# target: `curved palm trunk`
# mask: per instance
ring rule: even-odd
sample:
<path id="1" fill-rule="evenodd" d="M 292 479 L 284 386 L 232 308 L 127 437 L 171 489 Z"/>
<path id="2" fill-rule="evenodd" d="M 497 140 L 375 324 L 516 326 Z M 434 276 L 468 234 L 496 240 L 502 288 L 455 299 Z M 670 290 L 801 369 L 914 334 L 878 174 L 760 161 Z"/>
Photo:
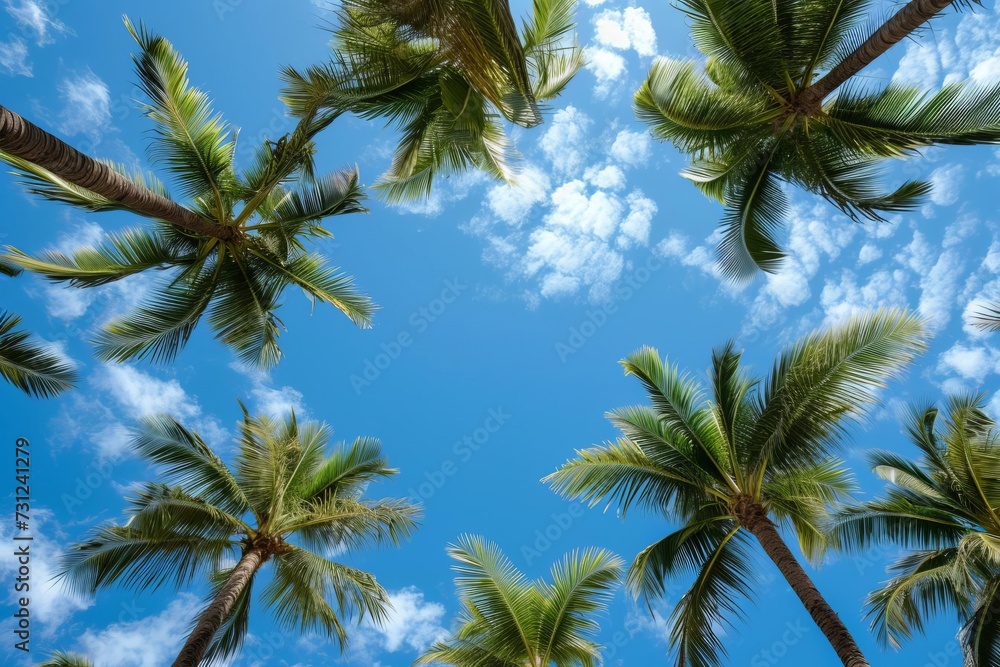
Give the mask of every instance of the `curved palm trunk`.
<path id="1" fill-rule="evenodd" d="M 759 504 L 744 501 L 735 508 L 739 523 L 756 537 L 764 550 L 781 572 L 816 624 L 832 646 L 845 667 L 869 667 L 869 663 L 863 655 L 850 633 L 837 614 L 825 600 L 785 543 L 773 523 L 767 516 L 765 508 Z"/>
<path id="2" fill-rule="evenodd" d="M 231 614 L 237 600 L 257 571 L 270 556 L 265 546 L 256 546 L 245 551 L 226 582 L 199 618 L 197 623 L 171 667 L 197 667 L 202 659 L 212 639 L 225 620 Z"/>
<path id="3" fill-rule="evenodd" d="M 140 214 L 165 221 L 190 232 L 227 240 L 233 237 L 234 229 L 207 220 L 194 212 L 135 183 L 98 161 L 84 154 L 0 104 L 0 150 L 37 165 L 75 185 L 119 203 Z"/>
<path id="4" fill-rule="evenodd" d="M 867 66 L 893 46 L 954 2 L 954 0 L 911 0 L 898 12 L 856 49 L 823 77 L 801 92 L 798 99 L 800 106 L 806 110 L 821 104 L 822 100 L 852 76 Z"/>

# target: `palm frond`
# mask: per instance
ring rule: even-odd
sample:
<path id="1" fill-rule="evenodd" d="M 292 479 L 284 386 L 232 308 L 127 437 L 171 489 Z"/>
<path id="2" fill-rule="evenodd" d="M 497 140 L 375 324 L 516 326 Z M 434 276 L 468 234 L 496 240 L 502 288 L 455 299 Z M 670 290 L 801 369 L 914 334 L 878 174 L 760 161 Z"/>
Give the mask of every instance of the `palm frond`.
<path id="1" fill-rule="evenodd" d="M 38 665 L 38 667 L 93 667 L 92 661 L 83 655 L 59 651 L 50 654 L 47 659 Z"/>
<path id="2" fill-rule="evenodd" d="M 758 460 L 771 462 L 778 467 L 797 464 L 802 456 L 814 461 L 824 459 L 838 446 L 846 419 L 858 417 L 876 401 L 878 392 L 890 380 L 899 377 L 912 359 L 926 348 L 926 331 L 922 321 L 910 313 L 897 310 L 880 310 L 855 316 L 843 324 L 808 335 L 782 354 L 775 364 L 761 398 L 761 414 L 752 443 L 759 448 Z"/>
<path id="3" fill-rule="evenodd" d="M 330 561 L 304 549 L 294 547 L 276 558 L 274 576 L 262 593 L 263 601 L 272 607 L 279 622 L 285 628 L 301 632 L 318 631 L 334 639 L 342 650 L 347 646 L 348 636 L 342 620 L 355 615 L 360 619 L 368 617 L 378 624 L 387 617 L 389 602 L 388 595 L 371 574 Z"/>
<path id="4" fill-rule="evenodd" d="M 151 269 L 158 269 L 195 259 L 193 255 L 187 253 L 159 234 L 138 228 L 133 228 L 106 235 L 107 239 L 97 246 L 79 248 L 69 256 L 54 250 L 41 252 L 37 258 L 9 246 L 5 260 L 22 268 L 41 275 L 52 281 L 66 282 L 75 287 L 91 287 L 103 285 Z"/>
<path id="5" fill-rule="evenodd" d="M 124 362 L 128 360 L 148 358 L 155 362 L 171 362 L 187 343 L 215 295 L 215 290 L 219 280 L 217 267 L 207 267 L 189 281 L 174 281 L 159 290 L 155 298 L 146 301 L 130 311 L 106 323 L 94 340 L 99 358 L 106 361 Z"/>
<path id="6" fill-rule="evenodd" d="M 30 340 L 31 334 L 27 331 L 15 329 L 22 322 L 19 317 L 6 311 L 0 311 L 0 377 L 27 394 L 38 397 L 47 398 L 57 395 L 74 387 L 78 379 L 74 364 L 51 347 L 38 344 Z"/>
<path id="7" fill-rule="evenodd" d="M 232 165 L 235 146 L 225 122 L 212 109 L 207 95 L 190 84 L 187 73 L 188 65 L 167 40 L 151 33 L 141 24 L 135 26 L 126 18 L 126 26 L 140 48 L 140 53 L 133 56 L 140 87 L 147 99 L 143 109 L 154 124 L 156 135 L 149 154 L 154 161 L 163 162 L 179 183 L 185 195 L 194 200 L 203 199 L 209 201 L 208 209 L 219 224 L 227 223 L 235 180 Z"/>
<path id="8" fill-rule="evenodd" d="M 720 627 L 731 622 L 727 615 L 742 616 L 737 603 L 739 599 L 751 597 L 754 567 L 744 536 L 738 525 L 727 528 L 717 524 L 713 531 L 710 555 L 703 559 L 691 589 L 681 597 L 669 618 L 671 647 L 675 653 L 677 667 L 690 667 L 718 664 L 721 657 L 727 654 L 719 632 Z"/>

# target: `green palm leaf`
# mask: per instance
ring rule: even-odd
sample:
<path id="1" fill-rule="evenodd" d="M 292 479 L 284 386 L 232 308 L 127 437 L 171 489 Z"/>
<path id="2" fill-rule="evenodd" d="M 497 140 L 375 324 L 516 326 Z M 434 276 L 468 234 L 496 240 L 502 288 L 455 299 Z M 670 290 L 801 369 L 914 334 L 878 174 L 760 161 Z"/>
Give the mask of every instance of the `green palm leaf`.
<path id="1" fill-rule="evenodd" d="M 51 397 L 74 387 L 77 380 L 77 375 L 73 364 L 50 348 L 31 342 L 31 333 L 15 328 L 22 322 L 19 317 L 6 311 L 0 311 L 0 375 L 8 382 L 27 394 L 38 397 Z"/>

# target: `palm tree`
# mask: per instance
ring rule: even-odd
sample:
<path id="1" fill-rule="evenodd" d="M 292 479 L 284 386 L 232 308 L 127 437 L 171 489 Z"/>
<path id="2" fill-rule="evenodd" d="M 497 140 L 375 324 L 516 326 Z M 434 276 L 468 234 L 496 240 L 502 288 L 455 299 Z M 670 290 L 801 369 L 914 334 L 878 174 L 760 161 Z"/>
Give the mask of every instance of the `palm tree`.
<path id="1" fill-rule="evenodd" d="M 28 341 L 32 334 L 15 328 L 21 323 L 20 317 L 0 309 L 0 377 L 27 394 L 39 397 L 50 397 L 74 387 L 77 377 L 73 365 L 49 348 Z M 20 272 L 16 267 L 0 260 L 0 274 L 14 276 Z"/>
<path id="2" fill-rule="evenodd" d="M 877 186 L 878 168 L 883 159 L 905 157 L 934 144 L 1000 143 L 1000 84 L 984 87 L 958 82 L 931 94 L 893 82 L 880 89 L 858 84 L 840 87 L 887 50 L 951 4 L 954 0 L 911 0 L 859 45 L 862 25 L 876 4 L 870 0 L 681 0 L 681 8 L 689 20 L 696 47 L 707 57 L 702 71 L 693 61 L 657 60 L 635 98 L 638 117 L 650 125 L 654 135 L 669 141 L 692 158 L 690 167 L 682 173 L 707 195 L 726 205 L 719 254 L 720 270 L 731 279 L 746 280 L 760 270 L 776 272 L 784 255 L 776 236 L 786 214 L 787 200 L 779 182 L 792 183 L 826 199 L 852 219 L 881 220 L 884 212 L 912 210 L 931 187 L 926 182 L 907 182 L 890 193 Z"/>
<path id="3" fill-rule="evenodd" d="M 622 361 L 627 374 L 636 376 L 648 394 L 652 406 L 625 407 L 609 412 L 609 419 L 623 434 L 617 441 L 582 451 L 545 480 L 562 494 L 596 504 L 604 499 L 617 504 L 623 515 L 635 504 L 681 523 L 681 528 L 643 550 L 631 565 L 626 583 L 634 594 L 650 600 L 664 596 L 666 580 L 694 572 L 696 581 L 670 614 L 671 644 L 680 667 L 715 665 L 726 652 L 715 630 L 739 611 L 738 598 L 750 594 L 755 569 L 751 557 L 751 534 L 773 561 L 846 666 L 869 665 L 844 624 L 825 601 L 782 538 L 777 525 L 790 525 L 806 558 L 817 563 L 822 557 L 827 506 L 851 490 L 853 479 L 834 455 L 848 422 L 876 402 L 878 389 L 898 374 L 924 345 L 923 325 L 914 317 L 899 311 L 878 311 L 805 337 L 781 354 L 767 378 L 753 378 L 741 364 L 742 354 L 730 343 L 713 352 L 708 399 L 699 383 L 662 359 L 654 348 L 643 348 Z"/>
<path id="4" fill-rule="evenodd" d="M 460 667 L 591 667 L 600 664 L 600 647 L 591 637 L 600 627 L 590 616 L 605 610 L 621 577 L 623 563 L 618 557 L 604 550 L 588 549 L 568 554 L 551 568 L 552 582 L 528 580 L 502 553 L 496 545 L 476 536 L 465 536 L 449 548 L 449 553 L 456 561 L 456 583 L 461 601 L 460 627 L 451 638 L 435 643 L 414 663 L 449 665 Z"/>
<path id="5" fill-rule="evenodd" d="M 842 510 L 832 536 L 839 547 L 847 549 L 861 549 L 893 541 L 913 550 L 889 566 L 894 577 L 868 598 L 869 614 L 879 643 L 896 647 L 924 629 L 928 618 L 947 609 L 955 610 L 964 624 L 961 635 L 967 665 L 984 667 L 1000 664 L 1000 515 L 1000 430 L 984 412 L 984 396 L 962 395 L 949 398 L 943 419 L 935 406 L 913 407 L 906 421 L 906 434 L 922 454 L 918 462 L 889 451 L 873 451 L 869 458 L 876 474 L 890 484 L 885 497 Z"/>
<path id="6" fill-rule="evenodd" d="M 92 661 L 82 655 L 58 651 L 50 655 L 48 659 L 38 665 L 37 667 L 93 667 Z"/>
<path id="7" fill-rule="evenodd" d="M 105 243 L 66 254 L 52 250 L 33 257 L 11 247 L 6 260 L 55 281 L 86 288 L 104 285 L 154 268 L 171 272 L 147 302 L 107 324 L 96 340 L 101 359 L 118 361 L 146 357 L 161 361 L 170 361 L 185 344 L 205 313 L 217 338 L 236 351 L 242 362 L 266 367 L 276 363 L 282 354 L 278 345 L 281 323 L 274 313 L 286 286 L 300 286 L 311 299 L 333 304 L 360 326 L 369 326 L 373 308 L 369 298 L 356 293 L 351 279 L 327 264 L 325 257 L 306 248 L 307 241 L 331 236 L 321 221 L 330 216 L 363 211 L 356 169 L 321 176 L 313 173 L 314 135 L 335 119 L 336 113 L 318 113 L 303 117 L 288 136 L 258 145 L 249 167 L 238 173 L 235 166 L 236 133 L 214 112 L 207 96 L 189 83 L 186 63 L 167 40 L 125 21 L 140 50 L 133 58 L 145 100 L 144 109 L 155 130 L 149 152 L 152 159 L 164 165 L 189 203 L 188 208 L 170 199 L 163 185 L 153 175 L 131 174 L 122 166 L 90 159 L 6 109 L 0 108 L 0 158 L 15 168 L 28 192 L 93 212 L 123 210 L 154 219 L 150 228 L 133 228 L 109 235 Z"/>
<path id="8" fill-rule="evenodd" d="M 427 196 L 435 176 L 476 167 L 499 179 L 513 181 L 516 153 L 504 129 L 503 120 L 528 128 L 543 122 L 539 103 L 556 98 L 584 63 L 582 52 L 571 38 L 576 0 L 533 0 L 533 11 L 519 33 L 507 0 L 437 0 L 428 3 L 409 0 L 344 0 L 339 7 L 332 62 L 300 71 L 287 68 L 285 101 L 294 114 L 307 116 L 318 108 L 353 113 L 367 119 L 384 118 L 402 133 L 391 167 L 374 185 L 390 203 Z"/>
<path id="9" fill-rule="evenodd" d="M 376 440 L 363 437 L 324 454 L 331 433 L 325 424 L 298 423 L 293 413 L 280 423 L 267 417 L 252 417 L 244 411 L 233 469 L 223 463 L 200 436 L 166 415 L 146 419 L 132 441 L 136 451 L 151 463 L 162 466 L 165 483 L 146 483 L 131 500 L 126 524 L 101 526 L 66 555 L 61 573 L 75 590 L 89 593 L 116 583 L 141 591 L 171 582 L 179 587 L 207 574 L 213 584 L 210 599 L 173 666 L 191 666 L 237 653 L 248 630 L 252 586 L 266 563 L 273 563 L 272 578 L 259 597 L 288 631 L 313 631 L 332 637 L 343 649 L 348 639 L 343 620 L 356 614 L 379 622 L 385 619 L 389 596 L 371 574 L 329 559 L 333 554 L 385 543 L 397 544 L 411 534 L 419 509 L 399 499 L 366 500 L 362 497 L 370 483 L 393 476 Z"/>

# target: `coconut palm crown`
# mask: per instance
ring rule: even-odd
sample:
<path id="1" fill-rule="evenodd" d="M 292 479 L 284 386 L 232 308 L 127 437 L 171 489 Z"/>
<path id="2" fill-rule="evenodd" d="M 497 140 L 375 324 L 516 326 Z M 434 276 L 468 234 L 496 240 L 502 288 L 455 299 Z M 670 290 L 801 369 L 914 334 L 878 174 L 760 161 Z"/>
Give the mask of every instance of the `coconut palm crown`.
<path id="1" fill-rule="evenodd" d="M 122 210 L 153 218 L 152 224 L 108 234 L 102 243 L 66 254 L 52 249 L 33 256 L 9 246 L 6 261 L 55 281 L 83 288 L 97 287 L 153 269 L 165 272 L 148 300 L 105 325 L 95 340 L 100 359 L 116 361 L 147 357 L 155 361 L 172 361 L 204 316 L 218 339 L 248 365 L 272 366 L 282 355 L 277 341 L 283 325 L 275 313 L 286 287 L 300 286 L 310 300 L 333 304 L 360 326 L 369 326 L 374 307 L 369 298 L 354 291 L 353 281 L 306 244 L 332 235 L 321 223 L 330 216 L 364 211 L 356 169 L 323 175 L 313 173 L 314 135 L 330 124 L 337 114 L 317 113 L 301 119 L 291 134 L 255 145 L 247 168 L 236 170 L 237 135 L 213 109 L 207 95 L 189 83 L 186 63 L 166 39 L 125 22 L 140 49 L 132 58 L 145 99 L 143 110 L 154 127 L 149 154 L 153 162 L 163 166 L 185 199 L 185 207 L 172 200 L 157 177 L 85 157 L 3 108 L 3 121 L 11 125 L 1 133 L 0 158 L 12 166 L 29 192 L 91 212 Z M 123 195 L 106 196 L 76 184 L 42 166 L 48 162 L 82 165 L 101 191 L 117 182 Z M 18 155 L 2 149 L 6 142 L 17 143 Z"/>
<path id="2" fill-rule="evenodd" d="M 132 447 L 143 457 L 161 469 L 163 481 L 144 484 L 129 501 L 128 520 L 122 525 L 103 525 L 66 554 L 61 575 L 73 589 L 86 594 L 114 584 L 141 591 L 172 583 L 178 588 L 199 581 L 212 583 L 208 603 L 173 665 L 196 666 L 203 660 L 220 659 L 237 654 L 247 633 L 253 590 L 266 565 L 270 565 L 270 580 L 259 589 L 258 598 L 287 631 L 315 632 L 330 637 L 343 648 L 348 642 L 347 619 L 355 616 L 381 622 L 388 612 L 388 596 L 373 575 L 330 559 L 365 547 L 398 543 L 412 533 L 419 508 L 398 499 L 368 500 L 363 497 L 370 484 L 394 475 L 375 440 L 364 437 L 326 452 L 330 428 L 315 422 L 299 423 L 293 414 L 280 420 L 243 414 L 233 467 L 226 465 L 199 436 L 168 416 L 149 417 L 135 434 Z"/>
<path id="3" fill-rule="evenodd" d="M 545 480 L 564 495 L 596 504 L 603 501 L 616 505 L 623 516 L 637 505 L 681 527 L 639 553 L 628 571 L 627 588 L 650 601 L 664 596 L 667 582 L 691 573 L 696 579 L 669 615 L 670 643 L 678 667 L 718 665 L 726 651 L 717 629 L 731 624 L 740 613 L 739 600 L 750 596 L 756 569 L 751 550 L 754 537 L 778 568 L 846 666 L 869 665 L 843 623 L 823 598 L 783 540 L 777 526 L 791 527 L 806 558 L 817 563 L 824 553 L 828 506 L 852 490 L 852 478 L 835 455 L 849 422 L 876 402 L 878 389 L 899 373 L 925 343 L 920 320 L 900 311 L 878 311 L 804 337 L 782 353 L 765 379 L 750 374 L 732 343 L 714 350 L 707 389 L 647 346 L 622 361 L 626 374 L 636 376 L 648 395 L 651 405 L 622 407 L 607 414 L 622 435 L 616 441 L 582 451 Z"/>
<path id="4" fill-rule="evenodd" d="M 877 6 L 872 0 L 681 0 L 678 5 L 690 24 L 695 45 L 705 57 L 703 63 L 665 59 L 656 61 L 634 99 L 638 117 L 649 125 L 654 134 L 690 156 L 690 165 L 682 174 L 707 195 L 726 205 L 718 254 L 721 272 L 733 280 L 747 280 L 759 270 L 775 272 L 784 255 L 777 236 L 789 208 L 783 181 L 825 198 L 853 220 L 882 220 L 885 213 L 913 210 L 930 188 L 929 183 L 908 181 L 889 191 L 878 184 L 879 168 L 884 159 L 906 157 L 932 145 L 1000 143 L 1000 83 L 982 86 L 960 81 L 930 93 L 895 81 L 881 87 L 859 83 L 853 75 L 949 5 L 953 0 L 911 0 L 875 32 L 867 32 L 863 25 Z"/>
<path id="5" fill-rule="evenodd" d="M 426 197 L 436 176 L 476 168 L 498 179 L 512 181 L 516 174 L 513 161 L 517 155 L 506 133 L 504 120 L 529 128 L 542 122 L 540 103 L 557 97 L 583 64 L 583 54 L 571 36 L 576 0 L 533 0 L 532 12 L 519 31 L 506 0 L 434 0 L 426 3 L 409 0 L 344 0 L 338 8 L 331 63 L 299 71 L 289 67 L 284 73 L 288 85 L 283 97 L 293 113 L 306 116 L 318 108 L 355 113 L 366 119 L 383 119 L 402 133 L 391 166 L 374 186 L 391 203 Z"/>
<path id="6" fill-rule="evenodd" d="M 1000 430 L 986 413 L 984 396 L 959 395 L 949 398 L 944 413 L 933 406 L 912 407 L 905 421 L 906 434 L 922 455 L 916 460 L 888 451 L 871 452 L 869 459 L 877 475 L 890 485 L 884 497 L 843 510 L 833 535 L 839 547 L 858 551 L 877 544 L 896 543 L 912 550 L 889 566 L 893 577 L 866 600 L 876 637 L 885 646 L 898 647 L 924 629 L 929 618 L 951 609 L 964 624 L 960 634 L 967 665 L 983 667 L 1000 663 L 1000 493 Z"/>
<path id="7" fill-rule="evenodd" d="M 448 552 L 455 561 L 456 582 L 462 606 L 458 629 L 451 638 L 435 643 L 414 664 L 452 665 L 458 667 L 595 667 L 601 664 L 600 647 L 592 638 L 600 628 L 593 616 L 605 610 L 618 585 L 624 564 L 618 557 L 604 550 L 590 549 L 572 552 L 551 567 L 551 582 L 543 580 L 530 581 L 503 554 L 497 545 L 475 536 L 463 536 Z"/>

